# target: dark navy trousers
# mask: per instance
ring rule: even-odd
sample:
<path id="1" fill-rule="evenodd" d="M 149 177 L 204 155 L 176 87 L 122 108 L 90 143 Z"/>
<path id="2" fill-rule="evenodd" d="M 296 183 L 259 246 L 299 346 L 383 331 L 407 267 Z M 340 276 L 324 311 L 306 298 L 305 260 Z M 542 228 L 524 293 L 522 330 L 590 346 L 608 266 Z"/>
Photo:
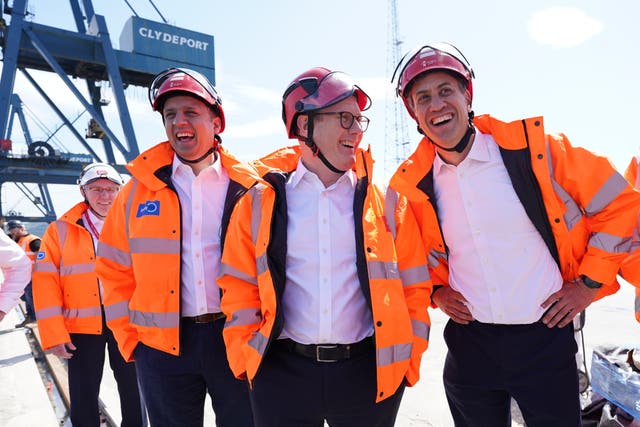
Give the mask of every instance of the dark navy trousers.
<path id="1" fill-rule="evenodd" d="M 325 419 L 330 427 L 389 427 L 394 426 L 405 386 L 401 384 L 395 394 L 376 404 L 377 386 L 375 348 L 349 359 L 333 362 L 320 362 L 289 351 L 277 340 L 272 343 L 265 357 L 254 380 L 250 395 L 256 423 L 256 427 L 322 427 Z"/>
<path id="2" fill-rule="evenodd" d="M 68 361 L 68 375 L 70 399 L 70 418 L 74 427 L 97 427 L 99 423 L 99 398 L 100 384 L 102 379 L 105 359 L 105 344 L 109 353 L 109 360 L 118 388 L 122 419 L 121 427 L 139 427 L 145 425 L 144 413 L 141 405 L 140 396 L 134 363 L 125 362 L 118 348 L 112 333 L 106 326 L 103 319 L 103 335 L 77 334 L 70 334 L 71 342 L 77 347 L 72 356 Z"/>
<path id="3" fill-rule="evenodd" d="M 253 427 L 253 419 L 248 394 L 248 383 L 235 379 L 228 364 L 225 347 L 222 336 L 222 330 L 225 322 L 224 318 L 208 323 L 192 323 L 186 320 L 181 321 L 181 345 L 180 356 L 175 356 L 139 343 L 134 352 L 138 376 L 152 427 L 202 427 L 204 418 L 204 407 L 206 394 L 210 394 L 217 427 Z"/>
<path id="4" fill-rule="evenodd" d="M 524 325 L 506 325 L 486 324 L 475 321 L 466 326 L 449 320 L 444 331 L 444 337 L 448 347 L 443 376 L 446 395 L 456 427 L 511 427 L 510 410 L 511 396 L 517 401 L 528 427 L 572 427 L 581 425 L 577 369 L 575 355 L 577 350 L 572 323 L 563 328 L 549 328 L 541 322 Z"/>

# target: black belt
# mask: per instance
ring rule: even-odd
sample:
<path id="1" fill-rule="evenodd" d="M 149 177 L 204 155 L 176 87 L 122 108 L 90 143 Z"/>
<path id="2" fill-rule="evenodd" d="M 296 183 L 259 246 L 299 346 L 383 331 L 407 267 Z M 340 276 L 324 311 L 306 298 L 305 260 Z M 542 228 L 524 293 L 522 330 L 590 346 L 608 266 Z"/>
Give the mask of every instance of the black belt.
<path id="1" fill-rule="evenodd" d="M 276 340 L 276 343 L 282 346 L 289 351 L 320 362 L 334 362 L 349 359 L 367 351 L 372 351 L 374 347 L 373 337 L 368 337 L 359 342 L 350 344 L 311 344 L 307 345 L 298 343 L 290 339 L 282 339 Z"/>
<path id="2" fill-rule="evenodd" d="M 211 323 L 221 319 L 225 318 L 225 314 L 221 312 L 217 313 L 209 313 L 191 317 L 183 316 L 182 319 L 189 322 L 194 323 Z"/>

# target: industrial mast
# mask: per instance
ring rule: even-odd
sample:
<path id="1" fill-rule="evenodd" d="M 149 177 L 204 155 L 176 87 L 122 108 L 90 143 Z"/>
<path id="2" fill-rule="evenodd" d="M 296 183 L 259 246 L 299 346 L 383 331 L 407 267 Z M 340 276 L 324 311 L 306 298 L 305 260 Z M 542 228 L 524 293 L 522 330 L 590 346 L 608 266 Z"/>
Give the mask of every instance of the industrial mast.
<path id="1" fill-rule="evenodd" d="M 408 135 L 406 120 L 406 113 L 400 99 L 396 97 L 394 92 L 392 96 L 386 96 L 385 125 L 385 174 L 389 176 L 394 173 L 398 165 L 410 155 L 411 145 Z M 387 45 L 387 75 L 392 76 L 396 66 L 400 60 L 402 55 L 402 41 L 399 35 L 399 25 L 397 5 L 396 0 L 388 0 L 388 20 L 389 18 Z"/>

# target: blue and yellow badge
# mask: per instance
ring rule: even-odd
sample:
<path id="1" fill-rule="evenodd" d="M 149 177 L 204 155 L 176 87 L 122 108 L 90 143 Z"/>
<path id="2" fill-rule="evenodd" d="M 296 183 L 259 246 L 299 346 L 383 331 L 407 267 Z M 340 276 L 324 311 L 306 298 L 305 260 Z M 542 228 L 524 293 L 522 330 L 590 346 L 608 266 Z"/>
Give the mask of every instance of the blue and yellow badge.
<path id="1" fill-rule="evenodd" d="M 139 204 L 137 211 L 136 217 L 138 218 L 144 216 L 159 216 L 160 212 L 160 203 L 159 199 L 154 201 L 148 201 Z"/>

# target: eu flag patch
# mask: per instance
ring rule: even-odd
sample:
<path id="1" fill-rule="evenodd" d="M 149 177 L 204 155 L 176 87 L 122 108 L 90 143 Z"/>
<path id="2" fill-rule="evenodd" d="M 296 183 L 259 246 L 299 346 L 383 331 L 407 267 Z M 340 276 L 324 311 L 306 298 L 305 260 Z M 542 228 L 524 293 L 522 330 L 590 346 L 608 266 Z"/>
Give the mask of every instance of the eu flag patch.
<path id="1" fill-rule="evenodd" d="M 137 218 L 150 215 L 155 216 L 159 216 L 160 212 L 160 203 L 158 199 L 154 201 L 147 201 L 143 203 L 140 203 L 138 207 L 136 216 Z"/>

